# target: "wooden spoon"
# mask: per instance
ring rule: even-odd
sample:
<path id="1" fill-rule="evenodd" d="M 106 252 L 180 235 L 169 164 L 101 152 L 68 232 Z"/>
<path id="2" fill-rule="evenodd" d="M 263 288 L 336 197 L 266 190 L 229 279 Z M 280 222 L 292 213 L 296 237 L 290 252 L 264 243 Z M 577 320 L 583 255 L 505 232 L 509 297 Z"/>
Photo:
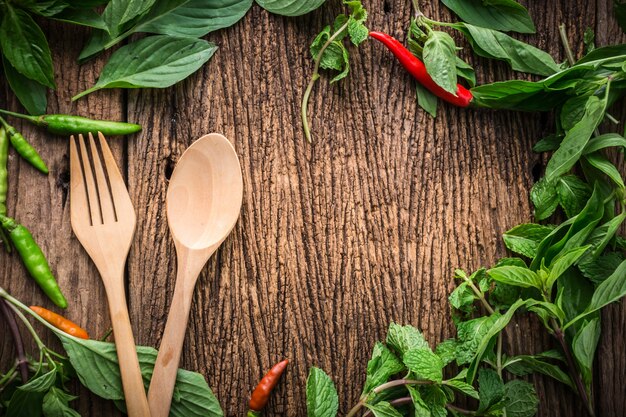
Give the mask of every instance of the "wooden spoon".
<path id="1" fill-rule="evenodd" d="M 157 358 L 148 394 L 148 400 L 152 417 L 168 417 L 187 325 L 193 292 L 198 277 L 206 262 L 230 233 L 239 216 L 243 194 L 243 183 L 239 160 L 231 143 L 222 135 L 214 133 L 202 137 L 192 144 L 182 155 L 171 177 L 166 199 L 168 222 L 177 252 L 178 263 L 176 283 L 171 306 Z"/>

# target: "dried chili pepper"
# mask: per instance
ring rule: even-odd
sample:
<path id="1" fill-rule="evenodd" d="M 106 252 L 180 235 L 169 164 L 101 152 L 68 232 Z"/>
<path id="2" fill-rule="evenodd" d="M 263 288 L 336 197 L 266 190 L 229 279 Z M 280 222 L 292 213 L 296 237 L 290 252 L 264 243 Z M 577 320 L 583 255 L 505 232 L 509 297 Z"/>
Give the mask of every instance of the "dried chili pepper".
<path id="1" fill-rule="evenodd" d="M 138 132 L 142 129 L 141 125 L 122 122 L 95 120 L 79 116 L 60 114 L 55 114 L 35 116 L 31 116 L 0 109 L 0 113 L 9 115 L 26 120 L 38 126 L 46 128 L 49 132 L 60 135 L 64 135 L 94 133 L 100 132 L 106 135 L 126 135 Z"/>
<path id="2" fill-rule="evenodd" d="M 10 125 L 0 116 L 0 122 L 6 130 L 11 144 L 18 154 L 33 166 L 44 174 L 48 174 L 48 169 L 45 163 L 36 150 L 14 127 Z"/>
<path id="3" fill-rule="evenodd" d="M 246 417 L 258 417 L 268 401 L 271 393 L 277 384 L 281 376 L 284 372 L 288 363 L 288 360 L 283 360 L 272 367 L 262 379 L 256 387 L 251 396 L 249 403 L 249 410 Z"/>
<path id="4" fill-rule="evenodd" d="M 472 93 L 467 89 L 458 83 L 456 95 L 445 90 L 437 84 L 428 73 L 424 64 L 397 40 L 389 35 L 381 32 L 370 32 L 369 35 L 382 43 L 392 52 L 407 71 L 421 84 L 432 93 L 443 100 L 459 107 L 467 107 L 473 99 Z"/>
<path id="5" fill-rule="evenodd" d="M 89 339 L 87 331 L 70 320 L 58 314 L 39 306 L 30 306 L 30 308 L 47 322 L 51 324 L 55 327 L 69 334 L 78 338 L 85 339 Z"/>
<path id="6" fill-rule="evenodd" d="M 7 231 L 12 242 L 17 251 L 20 255 L 25 266 L 31 276 L 37 283 L 48 297 L 58 306 L 62 308 L 66 308 L 68 304 L 62 293 L 45 256 L 26 227 L 17 223 L 14 219 L 0 215 L 0 225 Z"/>

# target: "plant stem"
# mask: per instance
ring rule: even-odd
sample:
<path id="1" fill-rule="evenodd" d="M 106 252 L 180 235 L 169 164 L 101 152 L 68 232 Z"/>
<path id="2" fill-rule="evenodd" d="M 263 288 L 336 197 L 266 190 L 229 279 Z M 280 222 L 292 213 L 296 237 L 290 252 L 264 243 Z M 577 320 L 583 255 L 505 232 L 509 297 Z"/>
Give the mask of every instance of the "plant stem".
<path id="1" fill-rule="evenodd" d="M 26 357 L 22 338 L 14 316 L 6 300 L 0 298 L 0 309 L 1 309 L 13 338 L 15 346 L 17 359 L 17 365 L 20 371 L 20 376 L 23 383 L 26 383 L 28 379 L 28 361 Z"/>
<path id="2" fill-rule="evenodd" d="M 348 22 L 347 22 L 331 35 L 321 48 L 314 61 L 314 67 L 310 82 L 308 84 L 302 99 L 301 112 L 304 134 L 310 144 L 311 142 L 311 135 L 308 121 L 307 110 L 309 98 L 316 80 L 320 78 L 319 69 L 322 57 L 325 50 L 348 26 Z"/>
<path id="3" fill-rule="evenodd" d="M 563 46 L 565 50 L 568 61 L 570 65 L 574 65 L 576 61 L 575 60 L 574 56 L 569 43 L 566 31 L 565 24 L 560 24 L 559 27 L 559 32 Z"/>
<path id="4" fill-rule="evenodd" d="M 590 417 L 595 417 L 595 412 L 589 398 L 583 383 L 577 366 L 574 360 L 570 349 L 566 341 L 562 330 L 553 318 L 551 320 L 551 324 L 554 330 L 554 335 L 563 350 L 569 370 L 570 375 L 576 386 L 579 394 L 587 410 Z"/>
<path id="5" fill-rule="evenodd" d="M 390 381 L 380 385 L 372 390 L 370 393 L 377 394 L 383 391 L 397 386 L 408 385 L 432 385 L 433 381 L 425 380 L 397 379 L 399 380 Z M 367 402 L 369 395 L 366 395 L 350 410 L 346 417 L 354 417 L 358 412 Z"/>
<path id="6" fill-rule="evenodd" d="M 395 408 L 396 407 L 408 404 L 412 404 L 413 401 L 411 397 L 403 397 L 390 401 L 389 400 L 389 404 Z M 372 415 L 373 414 L 371 410 L 369 410 L 362 416 L 364 417 L 368 417 Z"/>

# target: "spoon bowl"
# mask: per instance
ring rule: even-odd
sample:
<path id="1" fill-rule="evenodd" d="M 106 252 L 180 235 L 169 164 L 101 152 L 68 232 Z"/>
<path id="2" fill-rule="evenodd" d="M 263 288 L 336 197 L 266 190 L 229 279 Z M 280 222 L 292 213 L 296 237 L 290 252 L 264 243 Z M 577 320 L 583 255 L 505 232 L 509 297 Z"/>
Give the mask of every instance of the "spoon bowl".
<path id="1" fill-rule="evenodd" d="M 168 222 L 176 248 L 178 262 L 176 283 L 170 310 L 158 353 L 148 394 L 151 417 L 168 417 L 187 325 L 193 293 L 198 276 L 208 260 L 230 233 L 238 219 L 243 197 L 243 182 L 239 160 L 231 143 L 222 135 L 214 133 L 202 137 L 192 144 L 182 155 L 171 177 L 166 199 Z"/>

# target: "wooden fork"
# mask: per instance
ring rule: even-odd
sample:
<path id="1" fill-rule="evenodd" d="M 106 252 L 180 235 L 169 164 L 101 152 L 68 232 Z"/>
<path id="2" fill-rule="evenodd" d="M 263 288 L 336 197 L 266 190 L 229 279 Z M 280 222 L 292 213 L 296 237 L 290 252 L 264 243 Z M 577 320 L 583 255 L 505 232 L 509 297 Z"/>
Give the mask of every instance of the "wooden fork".
<path id="1" fill-rule="evenodd" d="M 75 234 L 93 261 L 99 271 L 106 291 L 114 334 L 127 410 L 130 417 L 149 417 L 150 413 L 137 355 L 126 303 L 124 280 L 124 271 L 127 257 L 135 230 L 136 216 L 127 189 L 108 145 L 103 135 L 98 133 L 101 154 L 91 132 L 89 138 L 90 157 L 83 135 L 78 135 L 80 156 L 74 136 L 70 137 L 70 185 L 71 223 Z"/>

